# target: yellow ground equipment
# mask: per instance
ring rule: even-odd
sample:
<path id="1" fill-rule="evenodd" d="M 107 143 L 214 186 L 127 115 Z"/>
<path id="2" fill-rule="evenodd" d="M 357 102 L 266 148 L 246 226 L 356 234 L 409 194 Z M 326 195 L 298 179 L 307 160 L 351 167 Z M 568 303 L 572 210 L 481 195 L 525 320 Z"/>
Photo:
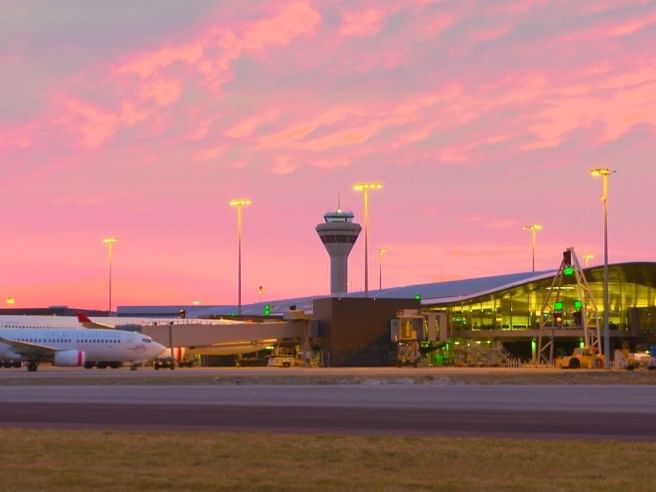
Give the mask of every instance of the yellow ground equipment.
<path id="1" fill-rule="evenodd" d="M 575 348 L 571 356 L 556 357 L 556 366 L 565 369 L 598 369 L 604 367 L 604 357 L 593 347 L 586 346 L 581 348 Z"/>

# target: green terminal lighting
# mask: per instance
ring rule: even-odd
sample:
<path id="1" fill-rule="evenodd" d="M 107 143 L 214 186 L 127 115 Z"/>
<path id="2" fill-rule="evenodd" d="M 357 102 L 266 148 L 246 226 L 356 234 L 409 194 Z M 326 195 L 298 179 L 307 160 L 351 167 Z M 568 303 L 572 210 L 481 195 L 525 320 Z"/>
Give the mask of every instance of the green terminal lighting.
<path id="1" fill-rule="evenodd" d="M 582 309 L 583 305 L 582 301 L 578 300 L 575 300 L 574 303 L 574 307 L 577 311 Z"/>
<path id="2" fill-rule="evenodd" d="M 574 267 L 572 266 L 566 266 L 563 271 L 565 277 L 566 276 L 572 276 L 574 273 Z"/>
<path id="3" fill-rule="evenodd" d="M 562 312 L 564 307 L 563 302 L 561 301 L 556 301 L 554 304 L 554 311 L 557 312 Z"/>
<path id="4" fill-rule="evenodd" d="M 419 301 L 421 300 L 421 296 L 420 294 L 416 294 L 415 296 L 415 300 Z"/>
<path id="5" fill-rule="evenodd" d="M 268 316 L 271 315 L 271 305 L 269 304 L 265 304 L 263 307 L 263 314 L 264 316 Z"/>

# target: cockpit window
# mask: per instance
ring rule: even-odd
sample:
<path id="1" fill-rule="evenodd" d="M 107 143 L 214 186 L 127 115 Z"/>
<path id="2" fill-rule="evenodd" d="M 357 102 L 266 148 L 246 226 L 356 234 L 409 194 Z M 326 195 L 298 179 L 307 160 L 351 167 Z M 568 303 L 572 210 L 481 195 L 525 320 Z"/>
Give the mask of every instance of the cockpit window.
<path id="1" fill-rule="evenodd" d="M 149 338 L 142 338 L 142 341 L 145 343 L 150 343 L 153 341 Z"/>

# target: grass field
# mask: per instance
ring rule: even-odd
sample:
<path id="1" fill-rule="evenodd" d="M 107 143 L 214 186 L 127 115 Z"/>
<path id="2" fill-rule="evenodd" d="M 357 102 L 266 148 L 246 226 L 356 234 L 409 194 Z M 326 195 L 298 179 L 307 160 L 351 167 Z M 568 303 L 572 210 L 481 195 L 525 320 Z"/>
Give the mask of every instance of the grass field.
<path id="1" fill-rule="evenodd" d="M 142 433 L 107 431 L 73 431 L 0 429 L 0 489 L 4 491 L 67 490 L 121 491 L 138 490 L 272 490 L 352 491 L 451 490 L 455 491 L 498 490 L 603 490 L 650 491 L 656 489 L 656 443 L 635 442 L 479 439 L 311 436 L 232 433 Z"/>

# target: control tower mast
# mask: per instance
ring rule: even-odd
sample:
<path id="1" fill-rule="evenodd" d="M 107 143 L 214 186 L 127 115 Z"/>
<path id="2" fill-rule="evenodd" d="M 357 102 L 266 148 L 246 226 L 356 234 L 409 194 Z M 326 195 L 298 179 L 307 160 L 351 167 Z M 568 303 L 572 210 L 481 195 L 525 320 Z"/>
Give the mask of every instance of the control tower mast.
<path id="1" fill-rule="evenodd" d="M 344 211 L 339 208 L 333 212 L 327 212 L 324 216 L 325 223 L 320 224 L 316 226 L 316 230 L 320 237 L 330 257 L 330 261 L 331 295 L 339 295 L 347 292 L 348 264 L 347 265 L 348 257 L 361 231 L 362 227 L 358 224 L 353 222 L 354 214 L 349 211 Z"/>

